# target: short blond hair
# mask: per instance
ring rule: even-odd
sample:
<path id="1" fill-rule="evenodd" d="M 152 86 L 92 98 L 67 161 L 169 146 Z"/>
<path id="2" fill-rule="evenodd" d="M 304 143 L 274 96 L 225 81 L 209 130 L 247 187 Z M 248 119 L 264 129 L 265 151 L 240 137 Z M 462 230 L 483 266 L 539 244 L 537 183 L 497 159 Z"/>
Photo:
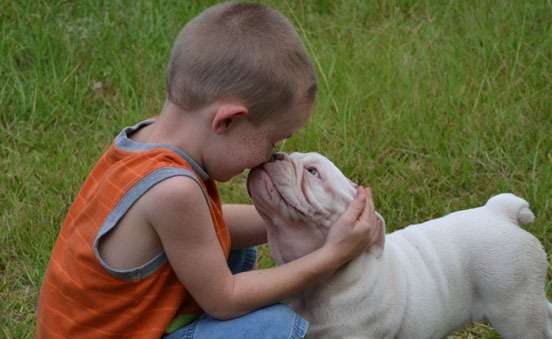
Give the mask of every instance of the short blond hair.
<path id="1" fill-rule="evenodd" d="M 187 110 L 199 109 L 221 98 L 228 97 L 236 97 L 244 102 L 254 119 L 259 120 L 266 116 L 288 110 L 295 104 L 307 100 L 314 101 L 316 90 L 316 76 L 311 60 L 300 38 L 287 18 L 278 12 L 260 4 L 227 2 L 209 8 L 193 19 L 182 29 L 175 41 L 168 69 L 167 84 L 167 94 L 170 101 Z"/>

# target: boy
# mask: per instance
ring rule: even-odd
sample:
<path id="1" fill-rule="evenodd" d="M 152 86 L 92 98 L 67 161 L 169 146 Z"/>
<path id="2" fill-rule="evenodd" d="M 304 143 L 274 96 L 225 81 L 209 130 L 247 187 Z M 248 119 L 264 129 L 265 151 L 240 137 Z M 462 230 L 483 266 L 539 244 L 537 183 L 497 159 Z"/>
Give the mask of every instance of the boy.
<path id="1" fill-rule="evenodd" d="M 246 272 L 254 261 L 254 253 L 246 248 L 266 242 L 266 231 L 262 220 L 252 205 L 220 205 L 215 181 L 226 181 L 248 169 L 270 160 L 274 144 L 292 135 L 309 117 L 316 91 L 315 74 L 307 52 L 288 20 L 277 12 L 256 4 L 223 3 L 208 9 L 187 24 L 176 39 L 168 69 L 167 100 L 158 119 L 145 121 L 122 131 L 94 168 L 70 209 L 54 248 L 41 290 L 37 324 L 37 337 L 106 338 L 158 338 L 171 331 L 169 338 L 302 338 L 308 324 L 288 307 L 276 303 L 329 274 L 363 250 L 369 241 L 369 229 L 373 219 L 371 194 L 360 187 L 357 198 L 332 229 L 323 247 L 311 254 L 280 267 Z M 243 250 L 230 253 L 231 248 Z"/>

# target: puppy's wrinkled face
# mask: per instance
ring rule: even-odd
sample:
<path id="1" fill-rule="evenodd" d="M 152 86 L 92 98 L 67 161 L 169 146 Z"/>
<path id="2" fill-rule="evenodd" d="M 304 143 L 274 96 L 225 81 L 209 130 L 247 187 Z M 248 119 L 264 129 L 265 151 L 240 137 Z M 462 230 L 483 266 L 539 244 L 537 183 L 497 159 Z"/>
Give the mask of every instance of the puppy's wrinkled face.
<path id="1" fill-rule="evenodd" d="M 356 194 L 356 185 L 346 178 L 343 174 L 333 163 L 323 156 L 317 153 L 293 153 L 289 155 L 279 152 L 272 161 L 255 168 L 250 171 L 247 184 L 249 192 L 258 211 L 264 219 L 268 226 L 268 237 L 271 244 L 273 257 L 280 263 L 289 261 L 309 253 L 322 246 L 328 232 L 329 228 L 346 209 Z"/>

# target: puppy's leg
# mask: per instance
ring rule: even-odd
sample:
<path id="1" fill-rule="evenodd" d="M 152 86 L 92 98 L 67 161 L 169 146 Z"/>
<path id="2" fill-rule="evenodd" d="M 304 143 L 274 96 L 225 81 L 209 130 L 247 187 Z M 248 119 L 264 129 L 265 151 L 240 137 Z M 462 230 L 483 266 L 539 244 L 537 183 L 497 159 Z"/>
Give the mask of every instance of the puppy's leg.
<path id="1" fill-rule="evenodd" d="M 544 336 L 548 339 L 552 339 L 552 304 L 548 302 L 547 304 L 546 317 L 547 324 L 546 325 L 546 336 Z"/>
<path id="2" fill-rule="evenodd" d="M 552 311 L 545 294 L 545 284 L 548 265 L 545 253 L 537 239 L 524 232 L 519 234 L 510 241 L 508 251 L 502 251 L 501 255 L 486 263 L 486 271 L 481 274 L 478 285 L 485 317 L 504 339 L 542 339 L 547 338 L 552 339 L 550 329 L 552 318 Z"/>
<path id="3" fill-rule="evenodd" d="M 552 339 L 552 307 L 546 299 L 544 295 L 526 294 L 521 294 L 509 296 L 508 301 L 506 298 L 487 307 L 486 317 L 502 338 L 509 339 L 517 339 L 521 338 L 528 339 Z"/>

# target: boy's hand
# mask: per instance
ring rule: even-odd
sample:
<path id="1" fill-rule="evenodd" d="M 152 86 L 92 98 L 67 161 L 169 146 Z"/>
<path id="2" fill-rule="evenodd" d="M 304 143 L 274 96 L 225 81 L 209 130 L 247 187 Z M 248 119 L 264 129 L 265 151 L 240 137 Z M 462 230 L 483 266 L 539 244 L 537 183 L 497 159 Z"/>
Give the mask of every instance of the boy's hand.
<path id="1" fill-rule="evenodd" d="M 377 219 L 374 208 L 372 193 L 371 189 L 359 186 L 357 190 L 357 195 L 346 210 L 331 228 L 327 236 L 324 246 L 332 251 L 332 255 L 335 255 L 341 264 L 346 262 L 360 254 L 362 251 L 366 250 L 372 241 L 371 236 L 372 231 L 377 223 Z"/>

